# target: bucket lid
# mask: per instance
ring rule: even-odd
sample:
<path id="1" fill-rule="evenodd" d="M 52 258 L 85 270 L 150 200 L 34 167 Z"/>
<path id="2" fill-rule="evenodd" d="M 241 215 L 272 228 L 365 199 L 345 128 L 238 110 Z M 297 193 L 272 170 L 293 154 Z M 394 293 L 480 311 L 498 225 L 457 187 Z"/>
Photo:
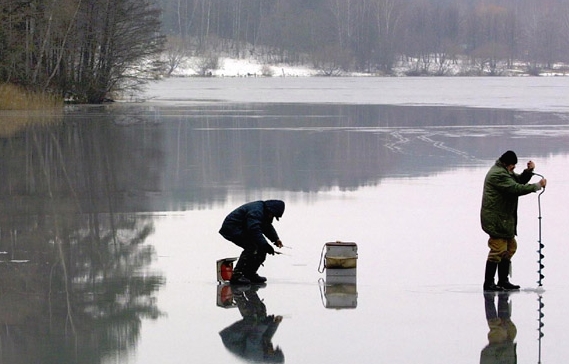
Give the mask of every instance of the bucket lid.
<path id="1" fill-rule="evenodd" d="M 338 241 L 334 242 L 329 242 L 324 245 L 328 246 L 356 246 L 356 243 L 354 242 L 345 242 Z"/>

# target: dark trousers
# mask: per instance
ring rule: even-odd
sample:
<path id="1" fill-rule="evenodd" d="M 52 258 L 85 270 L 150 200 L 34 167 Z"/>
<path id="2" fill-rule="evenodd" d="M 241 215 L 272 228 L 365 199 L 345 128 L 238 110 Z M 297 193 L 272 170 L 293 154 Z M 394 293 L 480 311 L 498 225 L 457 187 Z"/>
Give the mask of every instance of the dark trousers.
<path id="1" fill-rule="evenodd" d="M 260 266 L 262 265 L 266 258 L 267 253 L 263 247 L 258 245 L 253 239 L 247 236 L 243 236 L 230 241 L 244 249 L 240 256 L 236 265 L 234 271 L 242 273 L 247 276 L 247 275 L 256 273 Z"/>

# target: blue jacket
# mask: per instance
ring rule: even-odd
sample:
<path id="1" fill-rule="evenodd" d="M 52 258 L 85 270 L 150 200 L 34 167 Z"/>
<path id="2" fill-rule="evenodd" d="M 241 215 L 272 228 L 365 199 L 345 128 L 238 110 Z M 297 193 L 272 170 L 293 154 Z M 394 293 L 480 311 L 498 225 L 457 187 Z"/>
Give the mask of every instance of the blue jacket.
<path id="1" fill-rule="evenodd" d="M 266 236 L 271 242 L 275 242 L 280 239 L 272 224 L 272 220 L 271 213 L 277 220 L 283 215 L 285 206 L 284 202 L 280 200 L 268 200 L 266 201 L 258 201 L 246 203 L 232 211 L 224 220 L 219 233 L 226 239 L 230 241 L 237 241 L 245 239 L 252 239 L 259 247 L 264 244 L 268 244 L 264 236 Z"/>

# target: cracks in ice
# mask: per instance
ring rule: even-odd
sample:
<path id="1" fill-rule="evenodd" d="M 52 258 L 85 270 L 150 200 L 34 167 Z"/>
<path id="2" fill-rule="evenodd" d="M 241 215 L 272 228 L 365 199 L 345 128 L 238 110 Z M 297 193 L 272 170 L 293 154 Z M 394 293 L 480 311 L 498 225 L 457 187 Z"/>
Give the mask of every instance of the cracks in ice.
<path id="1" fill-rule="evenodd" d="M 412 149 L 411 144 L 412 140 L 403 134 L 421 134 L 414 137 L 415 138 L 430 145 L 435 148 L 467 159 L 477 159 L 477 158 L 464 151 L 447 146 L 443 141 L 435 140 L 431 137 L 441 135 L 438 133 L 421 133 L 421 131 L 414 130 L 405 132 L 397 131 L 393 131 L 389 133 L 390 137 L 395 140 L 385 144 L 385 147 L 396 153 L 406 154 L 410 154 Z"/>

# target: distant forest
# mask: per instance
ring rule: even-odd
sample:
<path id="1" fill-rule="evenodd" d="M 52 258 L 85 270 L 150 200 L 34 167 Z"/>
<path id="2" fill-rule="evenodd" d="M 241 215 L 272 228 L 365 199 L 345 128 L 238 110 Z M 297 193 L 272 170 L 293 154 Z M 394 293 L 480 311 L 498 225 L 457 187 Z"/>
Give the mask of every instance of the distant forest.
<path id="1" fill-rule="evenodd" d="M 169 73 L 189 57 L 203 59 L 202 70 L 215 68 L 217 58 L 223 55 L 239 58 L 253 57 L 264 64 L 310 64 L 330 75 L 347 70 L 389 75 L 400 61 L 411 65 L 410 73 L 445 75 L 456 64 L 467 64 L 470 71 L 479 74 L 500 74 L 501 70 L 515 66 L 536 74 L 542 69 L 558 68 L 569 62 L 569 0 L 0 0 L 0 82 L 20 85 L 28 89 L 62 95 L 77 102 L 98 103 L 119 93 L 135 91 L 149 79 Z"/>
<path id="2" fill-rule="evenodd" d="M 253 55 L 267 63 L 283 62 L 294 63 L 311 61 L 316 67 L 378 73 L 389 73 L 398 61 L 412 62 L 417 73 L 427 72 L 441 74 L 459 58 L 485 74 L 497 74 L 499 67 L 512 67 L 514 63 L 534 72 L 569 62 L 569 0 L 563 0 L 159 0 L 163 11 L 163 29 L 170 38 L 170 51 L 174 48 L 196 55 L 225 53 L 241 59 Z"/>

